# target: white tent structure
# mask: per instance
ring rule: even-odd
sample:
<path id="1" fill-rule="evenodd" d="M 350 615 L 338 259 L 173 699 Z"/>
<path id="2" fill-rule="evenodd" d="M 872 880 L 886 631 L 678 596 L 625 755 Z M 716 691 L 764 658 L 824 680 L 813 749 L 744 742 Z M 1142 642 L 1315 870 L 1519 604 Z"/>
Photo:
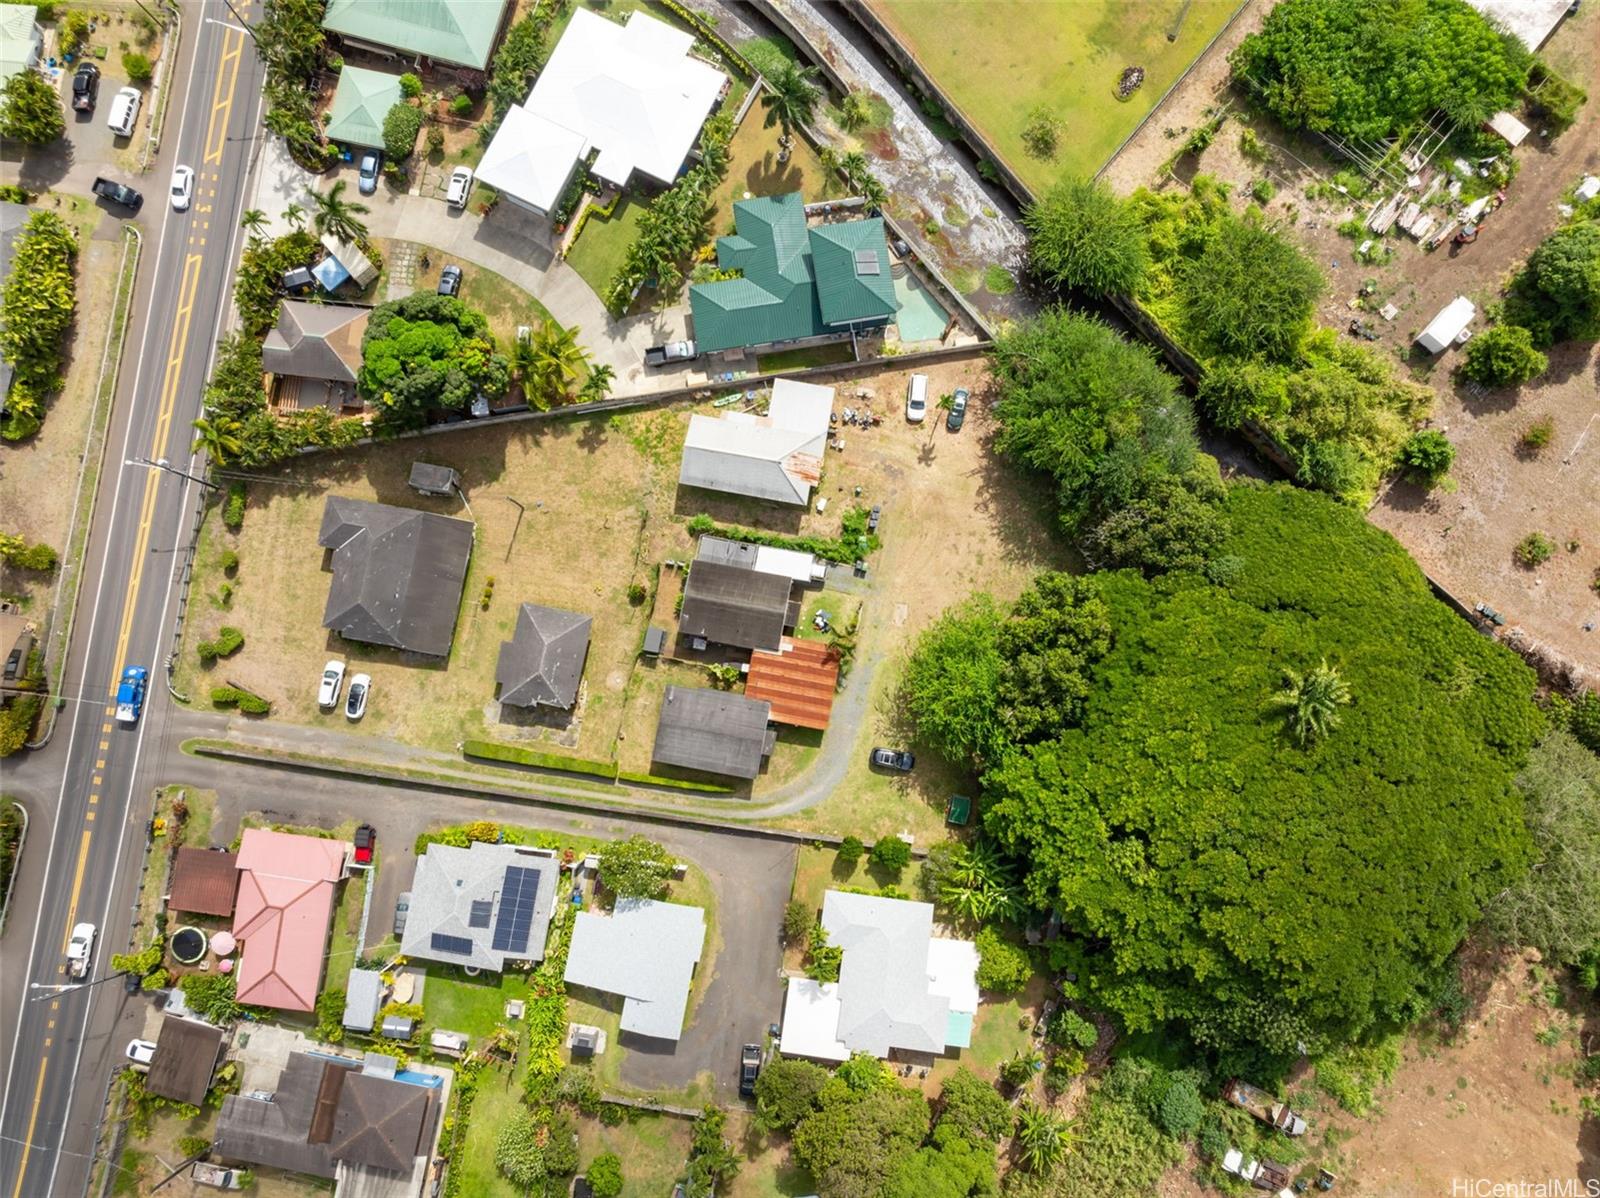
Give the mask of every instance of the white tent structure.
<path id="1" fill-rule="evenodd" d="M 1476 315 L 1475 305 L 1467 298 L 1458 296 L 1442 309 L 1417 338 L 1417 343 L 1430 353 L 1437 354 L 1459 339 Z"/>

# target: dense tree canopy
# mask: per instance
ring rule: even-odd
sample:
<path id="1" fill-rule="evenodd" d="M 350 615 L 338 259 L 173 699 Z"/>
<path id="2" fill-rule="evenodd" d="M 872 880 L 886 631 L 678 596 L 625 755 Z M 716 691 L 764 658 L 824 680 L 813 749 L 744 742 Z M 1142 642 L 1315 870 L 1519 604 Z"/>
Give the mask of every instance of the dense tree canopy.
<path id="1" fill-rule="evenodd" d="M 1564 226 L 1553 233 L 1536 249 L 1512 286 L 1506 308 L 1506 320 L 1529 329 L 1535 346 L 1546 346 L 1568 339 L 1592 340 L 1600 337 L 1600 221 L 1586 220 Z"/>
<path id="2" fill-rule="evenodd" d="M 1310 327 L 1315 302 L 1325 286 L 1321 271 L 1300 249 L 1256 219 L 1221 220 L 1196 257 L 1185 260 L 1178 277 L 1180 299 L 1185 311 L 1185 323 L 1191 346 L 1208 354 L 1227 356 L 1260 356 L 1281 360 L 1293 354 Z"/>
<path id="3" fill-rule="evenodd" d="M 60 387 L 64 342 L 75 317 L 75 269 L 78 245 L 72 228 L 53 212 L 41 211 L 32 214 L 16 239 L 13 258 L 0 303 L 0 353 L 14 369 L 6 410 L 0 433 L 7 440 L 19 440 L 33 434 L 42 424 L 46 396 Z"/>
<path id="4" fill-rule="evenodd" d="M 1348 139 L 1390 138 L 1440 108 L 1455 122 L 1469 129 L 1514 102 L 1527 78 L 1529 56 L 1514 37 L 1497 31 L 1464 0 L 1285 0 L 1269 12 L 1260 31 L 1245 37 L 1231 59 L 1236 77 L 1249 81 L 1266 109 L 1291 129 L 1310 129 Z"/>
<path id="5" fill-rule="evenodd" d="M 1548 367 L 1548 357 L 1535 348 L 1531 331 L 1515 324 L 1502 323 L 1476 334 L 1468 344 L 1461 370 L 1466 377 L 1489 386 L 1514 386 L 1535 377 Z M 1600 271 L 1596 282 L 1600 285 Z"/>
<path id="6" fill-rule="evenodd" d="M 601 884 L 619 898 L 643 898 L 660 899 L 665 897 L 673 866 L 673 856 L 661 845 L 637 834 L 626 839 L 608 843 L 599 853 L 599 875 Z"/>
<path id="7" fill-rule="evenodd" d="M 1087 179 L 1069 179 L 1056 185 L 1026 211 L 1023 219 L 1029 234 L 1029 251 L 1033 269 L 1046 283 L 1103 294 L 1132 294 L 1137 290 L 1148 264 L 1149 256 L 1142 227 L 1135 214 L 1103 183 Z"/>
<path id="8" fill-rule="evenodd" d="M 455 298 L 426 293 L 418 293 L 373 309 L 363 341 L 363 362 L 357 383 L 362 393 L 373 401 L 383 423 L 403 427 L 420 423 L 430 408 L 465 408 L 479 391 L 492 398 L 504 394 L 509 382 L 509 363 L 497 350 L 484 316 Z"/>
<path id="9" fill-rule="evenodd" d="M 1029 865 L 1026 885 L 1035 903 L 1056 907 L 1089 946 L 1079 968 L 1085 995 L 1136 1030 L 1184 1019 L 1202 1042 L 1286 1050 L 1348 1037 L 1405 1009 L 1423 976 L 1453 950 L 1487 898 L 1517 879 L 1528 851 L 1514 779 L 1541 720 L 1531 701 L 1532 674 L 1514 655 L 1480 637 L 1433 599 L 1419 571 L 1392 538 L 1318 495 L 1280 487 L 1234 487 L 1223 506 L 1233 528 L 1222 549 L 1238 566 L 1225 588 L 1186 573 L 1150 582 L 1129 574 L 1098 576 L 1117 636 L 1094 671 L 1081 726 L 1011 755 L 985 775 L 986 828 Z M 1353 699 L 1328 734 L 1299 747 L 1270 706 L 1287 669 L 1309 671 L 1325 658 L 1337 668 Z"/>
<path id="10" fill-rule="evenodd" d="M 794 1155 L 812 1174 L 823 1198 L 878 1198 L 890 1178 L 909 1162 L 929 1132 L 929 1106 L 920 1092 L 900 1085 L 882 1062 L 858 1056 L 840 1067 L 818 1092 L 815 1110 L 798 1123 L 793 1136 Z"/>
<path id="11" fill-rule="evenodd" d="M 65 127 L 65 116 L 58 90 L 33 69 L 16 70 L 0 89 L 0 141 L 14 141 L 32 145 L 43 145 L 61 136 Z"/>

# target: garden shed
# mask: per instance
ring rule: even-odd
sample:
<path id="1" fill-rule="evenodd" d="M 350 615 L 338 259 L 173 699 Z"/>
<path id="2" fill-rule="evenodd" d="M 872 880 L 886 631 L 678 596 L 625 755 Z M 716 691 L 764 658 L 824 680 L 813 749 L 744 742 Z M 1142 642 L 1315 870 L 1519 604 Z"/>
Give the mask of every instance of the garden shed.
<path id="1" fill-rule="evenodd" d="M 1430 353 L 1437 354 L 1459 339 L 1476 315 L 1475 305 L 1465 297 L 1458 296 L 1439 312 L 1417 338 L 1417 343 Z"/>

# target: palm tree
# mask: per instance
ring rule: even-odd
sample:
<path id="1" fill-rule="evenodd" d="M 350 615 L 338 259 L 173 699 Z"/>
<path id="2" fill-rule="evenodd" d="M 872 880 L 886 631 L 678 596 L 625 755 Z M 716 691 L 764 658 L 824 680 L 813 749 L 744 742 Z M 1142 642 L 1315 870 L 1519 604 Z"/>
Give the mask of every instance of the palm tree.
<path id="1" fill-rule="evenodd" d="M 781 68 L 765 79 L 765 89 L 760 99 L 766 114 L 763 127 L 770 128 L 776 125 L 781 128 L 779 162 L 787 162 L 795 128 L 809 123 L 823 92 L 815 83 L 816 73 L 813 68 L 802 68 L 787 60 Z"/>
<path id="2" fill-rule="evenodd" d="M 284 210 L 283 216 L 287 223 L 296 231 L 303 229 L 305 220 L 305 212 L 302 206 L 291 202 Z"/>
<path id="3" fill-rule="evenodd" d="M 1002 1080 L 1015 1089 L 1019 1090 L 1028 1083 L 1044 1064 L 1041 1052 L 1030 1044 L 1027 1048 L 1017 1050 L 1012 1057 L 1002 1064 L 999 1071 Z"/>
<path id="4" fill-rule="evenodd" d="M 1336 668 L 1331 668 L 1324 659 L 1304 675 L 1285 669 L 1285 686 L 1272 697 L 1272 706 L 1287 710 L 1289 726 L 1302 746 L 1329 733 L 1340 724 L 1337 708 L 1352 702 L 1349 690 Z"/>
<path id="5" fill-rule="evenodd" d="M 589 374 L 579 392 L 579 399 L 583 402 L 596 402 L 605 398 L 609 392 L 615 377 L 615 369 L 604 362 L 591 365 Z"/>
<path id="6" fill-rule="evenodd" d="M 546 320 L 531 337 L 530 362 L 535 389 L 541 397 L 550 400 L 565 398 L 570 384 L 582 371 L 587 361 L 587 352 L 576 342 L 578 328 L 567 329 L 553 320 Z"/>
<path id="7" fill-rule="evenodd" d="M 220 466 L 239 456 L 242 446 L 238 435 L 242 432 L 242 424 L 236 420 L 225 420 L 215 421 L 200 417 L 192 423 L 198 435 L 192 445 L 191 452 L 198 452 L 203 449 L 213 465 Z"/>
<path id="8" fill-rule="evenodd" d="M 977 840 L 957 859 L 940 889 L 940 898 L 959 917 L 977 922 L 1014 918 L 1019 906 L 1020 896 L 1010 870 L 988 840 Z"/>
<path id="9" fill-rule="evenodd" d="M 263 233 L 267 224 L 267 218 L 265 213 L 259 209 L 252 208 L 247 210 L 241 215 L 240 228 L 245 231 L 253 238 Z"/>
<path id="10" fill-rule="evenodd" d="M 347 186 L 348 180 L 337 180 L 326 193 L 312 193 L 314 212 L 312 223 L 316 234 L 330 236 L 339 241 L 356 244 L 366 239 L 367 229 L 359 218 L 371 210 L 360 202 L 343 200 L 342 194 Z"/>
<path id="11" fill-rule="evenodd" d="M 1022 1164 L 1030 1171 L 1037 1173 L 1046 1172 L 1053 1168 L 1072 1147 L 1074 1138 L 1070 1122 L 1029 1101 L 1019 1109 L 1016 1132 Z"/>

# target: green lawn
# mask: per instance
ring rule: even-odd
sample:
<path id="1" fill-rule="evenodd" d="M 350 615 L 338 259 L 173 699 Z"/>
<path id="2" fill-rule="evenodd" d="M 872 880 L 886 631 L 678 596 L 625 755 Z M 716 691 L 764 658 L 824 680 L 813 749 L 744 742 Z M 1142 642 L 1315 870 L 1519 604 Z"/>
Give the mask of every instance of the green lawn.
<path id="1" fill-rule="evenodd" d="M 933 1075 L 938 1080 L 963 1065 L 988 1080 L 997 1080 L 1000 1065 L 1031 1043 L 1031 1028 L 1042 1007 L 1047 987 L 1044 977 L 1035 975 L 1020 994 L 1002 1001 L 991 1001 L 985 995 L 975 1020 L 971 1046 L 952 1057 L 941 1058 L 934 1066 Z"/>
<path id="2" fill-rule="evenodd" d="M 758 370 L 763 373 L 772 373 L 799 370 L 820 366 L 851 362 L 855 359 L 850 342 L 836 342 L 824 345 L 766 353 L 758 355 Z"/>
<path id="3" fill-rule="evenodd" d="M 791 898 L 805 902 L 819 913 L 826 890 L 850 887 L 878 889 L 892 885 L 915 898 L 919 898 L 918 881 L 922 863 L 915 860 L 897 876 L 873 867 L 865 854 L 853 867 L 847 868 L 838 861 L 837 851 L 830 847 L 801 846 L 797 854 L 796 874 Z"/>
<path id="4" fill-rule="evenodd" d="M 507 350 L 514 345 L 517 327 L 524 326 L 535 327 L 551 319 L 549 311 L 533 296 L 500 275 L 469 263 L 459 263 L 464 273 L 460 297 L 464 303 L 483 312 L 501 350 Z"/>
<path id="5" fill-rule="evenodd" d="M 578 1122 L 580 1168 L 585 1168 L 594 1157 L 608 1151 L 617 1154 L 622 1164 L 623 1187 L 620 1198 L 666 1198 L 675 1182 L 684 1176 L 691 1136 L 691 1122 L 682 1117 L 637 1113 L 617 1127 L 608 1127 L 595 1118 L 581 1118 Z"/>
<path id="6" fill-rule="evenodd" d="M 356 943 L 359 932 L 365 892 L 370 874 L 361 871 L 342 882 L 342 892 L 335 908 L 325 964 L 323 990 L 343 989 L 349 972 L 357 963 Z"/>
<path id="7" fill-rule="evenodd" d="M 598 296 L 603 296 L 621 266 L 627 250 L 635 238 L 639 219 L 649 206 L 630 196 L 624 196 L 609 218 L 591 214 L 568 253 L 566 260 Z"/>
<path id="8" fill-rule="evenodd" d="M 1239 7 L 1239 0 L 1077 0 L 1071 5 L 1012 0 L 930 6 L 923 0 L 870 0 L 873 8 L 929 74 L 1031 188 L 1039 191 L 1068 176 L 1094 174 Z M 1028 155 L 1020 135 L 1032 112 L 1041 106 L 1062 123 L 1056 157 L 1044 160 Z M 1140 65 L 1146 72 L 1142 87 L 1126 102 L 1118 101 L 1114 91 L 1124 68 Z M 1176 41 L 1166 39 L 1176 19 L 1182 22 Z"/>
<path id="9" fill-rule="evenodd" d="M 474 1198 L 522 1198 L 521 1192 L 500 1175 L 494 1163 L 495 1142 L 501 1127 L 520 1105 L 522 1088 L 520 1066 L 515 1077 L 504 1067 L 484 1069 L 472 1103 L 461 1148 L 450 1166 L 461 1174 L 456 1193 Z"/>
<path id="10" fill-rule="evenodd" d="M 517 971 L 508 971 L 502 974 L 485 973 L 476 978 L 469 978 L 451 966 L 429 965 L 423 995 L 427 1023 L 434 1028 L 463 1032 L 472 1037 L 474 1044 L 492 1034 L 504 1021 L 504 1004 L 508 999 L 526 998 L 530 991 L 525 974 Z"/>

